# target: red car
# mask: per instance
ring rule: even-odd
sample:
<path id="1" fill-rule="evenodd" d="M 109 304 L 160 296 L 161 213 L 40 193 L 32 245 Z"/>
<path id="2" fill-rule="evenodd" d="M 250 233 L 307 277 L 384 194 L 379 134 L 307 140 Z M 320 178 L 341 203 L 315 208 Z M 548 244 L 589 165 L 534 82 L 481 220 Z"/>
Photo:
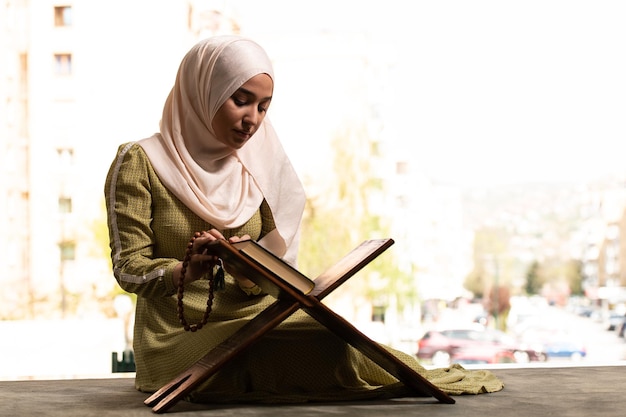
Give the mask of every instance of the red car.
<path id="1" fill-rule="evenodd" d="M 506 348 L 493 345 L 495 346 L 479 346 L 460 348 L 453 353 L 451 358 L 451 362 L 466 365 L 516 363 L 517 361 L 514 352 Z"/>
<path id="2" fill-rule="evenodd" d="M 532 361 L 546 361 L 547 357 L 540 347 L 535 348 L 519 343 L 513 338 L 502 331 L 490 329 L 450 329 L 438 331 L 427 331 L 418 343 L 417 358 L 437 366 L 448 366 L 454 359 L 454 355 L 458 350 L 471 348 L 475 351 L 481 348 L 491 351 L 495 348 L 508 351 L 514 356 L 515 362 L 524 363 Z"/>

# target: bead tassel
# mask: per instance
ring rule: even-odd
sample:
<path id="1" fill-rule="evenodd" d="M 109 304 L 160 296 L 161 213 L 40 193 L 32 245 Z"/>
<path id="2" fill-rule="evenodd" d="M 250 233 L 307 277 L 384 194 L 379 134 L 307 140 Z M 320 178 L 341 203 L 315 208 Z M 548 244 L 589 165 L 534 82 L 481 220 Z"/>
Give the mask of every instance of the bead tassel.
<path id="1" fill-rule="evenodd" d="M 185 331 L 195 332 L 201 329 L 208 321 L 209 316 L 212 310 L 212 306 L 214 297 L 214 290 L 223 290 L 225 287 L 225 281 L 223 265 L 221 258 L 218 262 L 211 265 L 207 272 L 209 288 L 207 302 L 207 306 L 202 319 L 199 323 L 189 324 L 184 315 L 184 305 L 183 301 L 184 293 L 184 285 L 185 275 L 191 258 L 194 240 L 198 237 L 202 235 L 197 231 L 189 242 L 183 262 L 181 270 L 181 274 L 179 279 L 177 297 L 177 311 L 179 320 Z M 214 274 L 214 268 L 218 269 Z"/>

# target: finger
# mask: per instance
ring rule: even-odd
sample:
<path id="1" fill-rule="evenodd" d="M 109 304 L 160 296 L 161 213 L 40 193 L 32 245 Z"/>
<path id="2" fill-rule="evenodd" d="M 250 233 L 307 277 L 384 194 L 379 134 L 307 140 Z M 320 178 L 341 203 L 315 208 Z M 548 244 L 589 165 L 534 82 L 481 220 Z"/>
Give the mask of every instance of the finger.
<path id="1" fill-rule="evenodd" d="M 215 235 L 208 231 L 204 231 L 200 236 L 195 239 L 194 244 L 194 249 L 196 253 L 200 253 L 203 251 L 203 247 L 207 245 L 207 244 L 216 240 L 220 239 L 221 238 L 215 236 Z"/>
<path id="2" fill-rule="evenodd" d="M 208 231 L 208 234 L 214 238 L 215 239 L 225 239 L 221 232 L 216 229 L 213 228 Z"/>
<path id="3" fill-rule="evenodd" d="M 213 255 L 203 254 L 199 254 L 194 256 L 193 260 L 198 263 L 201 267 L 203 269 L 209 269 L 213 266 L 214 266 L 217 261 L 216 262 L 216 257 Z"/>
<path id="4" fill-rule="evenodd" d="M 203 231 L 199 237 L 196 239 L 200 239 L 203 242 L 208 242 L 218 239 L 209 231 Z"/>
<path id="5" fill-rule="evenodd" d="M 201 254 L 205 252 L 206 250 L 205 246 L 211 241 L 208 237 L 201 237 L 203 236 L 199 237 L 194 240 L 192 250 L 194 254 Z"/>
<path id="6" fill-rule="evenodd" d="M 233 236 L 228 239 L 229 242 L 232 243 L 238 242 L 244 240 L 249 240 L 251 239 L 249 235 L 246 234 L 242 236 Z"/>

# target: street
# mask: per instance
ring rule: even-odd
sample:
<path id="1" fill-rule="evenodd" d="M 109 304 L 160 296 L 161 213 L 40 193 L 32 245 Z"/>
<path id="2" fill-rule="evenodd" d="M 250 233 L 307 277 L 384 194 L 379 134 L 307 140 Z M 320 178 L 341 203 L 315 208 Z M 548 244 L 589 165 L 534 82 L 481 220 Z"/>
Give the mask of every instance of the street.
<path id="1" fill-rule="evenodd" d="M 586 364 L 602 365 L 609 364 L 617 364 L 618 362 L 626 360 L 626 342 L 624 338 L 620 338 L 617 331 L 608 331 L 606 325 L 603 321 L 590 317 L 583 317 L 561 308 L 553 307 L 548 307 L 544 310 L 547 316 L 543 317 L 546 323 L 561 323 L 566 334 L 577 340 L 581 341 L 587 351 L 587 355 L 580 360 Z M 551 358 L 551 362 L 557 361 L 557 359 Z"/>

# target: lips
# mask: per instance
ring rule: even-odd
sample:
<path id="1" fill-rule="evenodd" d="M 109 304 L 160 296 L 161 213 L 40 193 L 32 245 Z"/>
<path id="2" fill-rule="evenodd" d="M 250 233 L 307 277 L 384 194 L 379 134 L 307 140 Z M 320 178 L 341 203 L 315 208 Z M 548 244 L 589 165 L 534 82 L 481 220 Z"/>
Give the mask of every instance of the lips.
<path id="1" fill-rule="evenodd" d="M 243 141 L 245 141 L 249 139 L 252 135 L 252 133 L 251 131 L 247 131 L 235 130 L 235 131 L 237 138 Z"/>

